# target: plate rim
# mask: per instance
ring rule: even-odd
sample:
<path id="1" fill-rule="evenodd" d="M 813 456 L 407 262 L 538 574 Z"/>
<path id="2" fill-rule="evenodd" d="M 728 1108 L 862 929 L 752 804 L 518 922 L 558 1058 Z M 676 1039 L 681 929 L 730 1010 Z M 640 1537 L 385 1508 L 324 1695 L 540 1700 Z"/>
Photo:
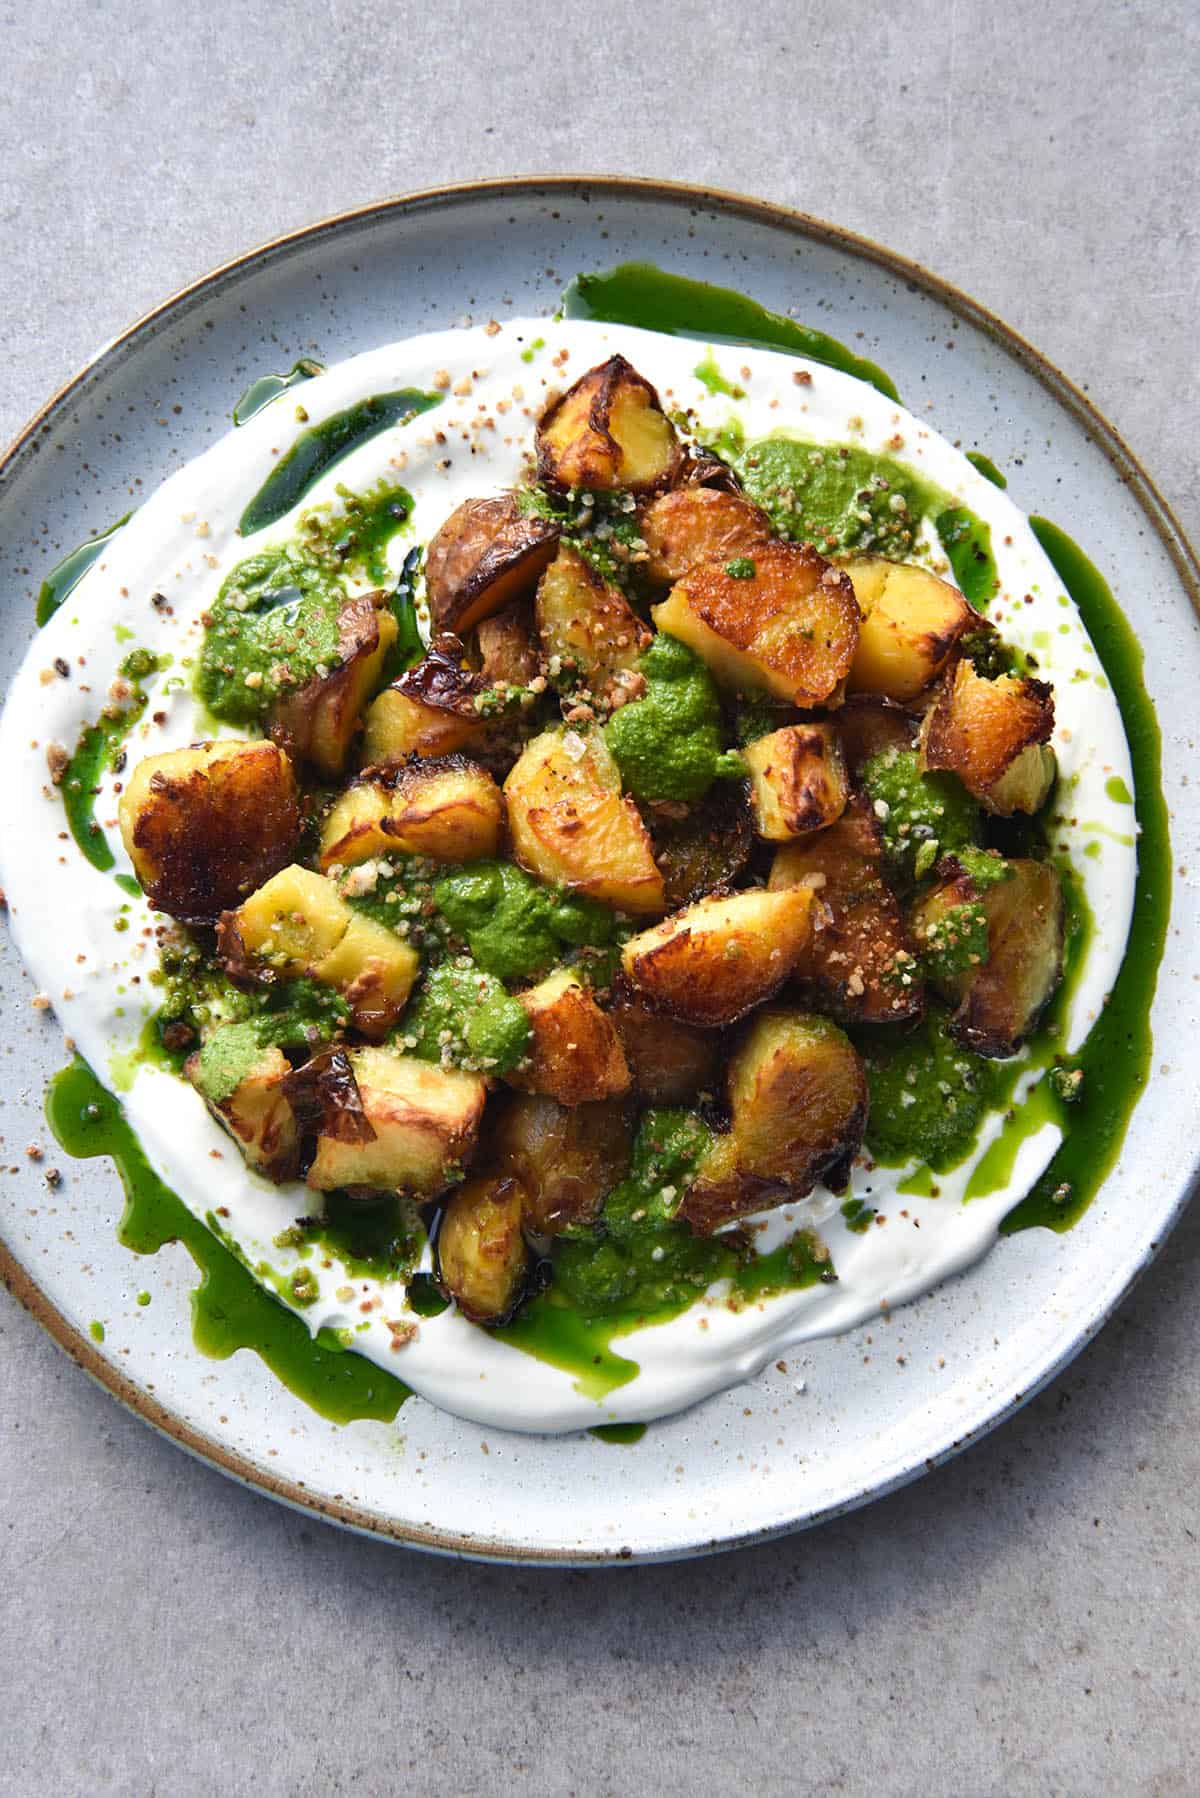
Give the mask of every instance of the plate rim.
<path id="1" fill-rule="evenodd" d="M 364 203 L 274 236 L 218 264 L 146 311 L 89 356 L 22 426 L 0 456 L 0 490 L 28 447 L 91 375 L 128 357 L 165 319 L 188 312 L 228 280 L 356 225 L 507 197 L 526 199 L 558 193 L 590 201 L 598 192 L 622 200 L 656 201 L 746 219 L 841 250 L 910 283 L 980 330 L 1011 355 L 1082 425 L 1105 454 L 1167 551 L 1194 611 L 1200 616 L 1200 562 L 1173 510 L 1138 457 L 1088 394 L 1013 327 L 951 282 L 916 261 L 864 235 L 792 207 L 721 188 L 644 177 L 583 173 L 504 176 L 433 186 Z M 1157 1256 L 1192 1197 L 1200 1172 L 1194 1165 L 1153 1242 L 1097 1316 L 1026 1388 L 945 1448 L 860 1493 L 789 1522 L 645 1554 L 626 1549 L 564 1550 L 515 1545 L 480 1536 L 401 1523 L 338 1499 L 325 1499 L 297 1481 L 280 1478 L 191 1425 L 125 1375 L 53 1303 L 1 1238 L 0 1281 L 73 1361 L 131 1413 L 179 1447 L 247 1488 L 359 1534 L 435 1554 L 519 1565 L 571 1566 L 630 1565 L 689 1558 L 744 1547 L 818 1525 L 896 1491 L 970 1446 L 1004 1423 L 1056 1377 L 1095 1337 Z"/>

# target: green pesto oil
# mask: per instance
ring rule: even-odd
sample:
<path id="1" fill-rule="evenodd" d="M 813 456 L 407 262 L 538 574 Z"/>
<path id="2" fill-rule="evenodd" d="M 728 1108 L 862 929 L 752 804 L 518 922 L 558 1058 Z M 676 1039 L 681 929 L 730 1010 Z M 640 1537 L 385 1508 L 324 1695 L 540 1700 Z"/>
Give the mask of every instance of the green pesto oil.
<path id="1" fill-rule="evenodd" d="M 1007 478 L 991 459 L 980 451 L 967 451 L 966 458 L 985 479 L 1002 491 L 1007 489 Z"/>
<path id="2" fill-rule="evenodd" d="M 338 570 L 361 570 L 364 575 L 381 586 L 391 579 L 388 561 L 388 546 L 406 527 L 413 508 L 413 496 L 403 487 L 383 482 L 364 494 L 356 494 L 344 487 L 338 487 L 339 509 L 335 512 L 320 507 L 301 516 L 298 533 L 305 550 Z"/>
<path id="3" fill-rule="evenodd" d="M 129 697 L 121 707 L 110 708 L 93 724 L 85 727 L 63 774 L 60 789 L 66 820 L 75 842 L 90 865 L 105 873 L 114 867 L 115 856 L 95 816 L 95 804 L 103 774 L 113 768 L 125 742 L 146 707 L 147 696 L 139 680 L 159 668 L 158 660 L 144 651 L 134 651 L 122 665 L 122 673 L 132 683 Z"/>
<path id="4" fill-rule="evenodd" d="M 287 374 L 270 374 L 260 377 L 251 383 L 234 406 L 232 416 L 235 426 L 243 426 L 279 396 L 300 384 L 324 372 L 323 365 L 310 358 L 300 358 Z"/>
<path id="5" fill-rule="evenodd" d="M 106 529 L 71 552 L 53 567 L 42 583 L 37 594 L 35 616 L 38 627 L 45 625 L 102 554 L 104 550 L 132 515 L 131 511 L 125 514 Z"/>
<path id="6" fill-rule="evenodd" d="M 253 1350 L 292 1392 L 322 1416 L 338 1424 L 364 1418 L 391 1422 L 410 1390 L 361 1356 L 344 1352 L 325 1331 L 313 1340 L 303 1322 L 259 1285 L 250 1272 L 153 1172 L 120 1106 L 78 1057 L 49 1083 L 45 1111 L 52 1132 L 64 1151 L 81 1159 L 108 1155 L 116 1165 L 127 1197 L 118 1232 L 122 1245 L 139 1254 L 152 1254 L 171 1241 L 183 1243 L 202 1275 L 192 1298 L 193 1337 L 199 1350 L 221 1360 L 241 1349 Z"/>
<path id="7" fill-rule="evenodd" d="M 406 423 L 441 403 L 443 395 L 411 388 L 371 396 L 306 430 L 280 460 L 243 512 L 238 529 L 244 538 L 270 525 L 290 511 L 325 473 L 358 447 L 386 430 Z"/>
<path id="8" fill-rule="evenodd" d="M 644 1423 L 632 1422 L 596 1426 L 587 1433 L 597 1439 L 608 1443 L 620 1445 L 634 1445 L 645 1436 L 647 1427 Z"/>

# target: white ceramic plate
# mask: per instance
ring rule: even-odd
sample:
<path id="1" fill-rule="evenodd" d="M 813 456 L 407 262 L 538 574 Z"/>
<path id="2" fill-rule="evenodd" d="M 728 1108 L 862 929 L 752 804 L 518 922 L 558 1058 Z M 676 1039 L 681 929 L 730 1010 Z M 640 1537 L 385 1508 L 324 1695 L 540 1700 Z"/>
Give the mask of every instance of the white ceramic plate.
<path id="1" fill-rule="evenodd" d="M 181 1248 L 139 1260 L 116 1242 L 120 1190 L 106 1163 L 64 1164 L 65 1184 L 53 1193 L 19 1152 L 0 1186 L 0 1273 L 71 1353 L 142 1416 L 239 1478 L 346 1524 L 435 1549 L 516 1559 L 572 1561 L 683 1555 L 799 1526 L 886 1490 L 980 1433 L 1029 1396 L 1087 1340 L 1158 1245 L 1186 1196 L 1194 1158 L 1183 1120 L 1195 1115 L 1197 1079 L 1180 1047 L 1194 1027 L 1194 985 L 1186 966 L 1194 901 L 1181 880 L 1154 1013 L 1156 1079 L 1134 1118 L 1121 1161 L 1081 1224 L 1063 1237 L 1035 1230 L 1007 1240 L 977 1269 L 876 1325 L 790 1353 L 786 1363 L 619 1448 L 585 1436 L 531 1439 L 479 1428 L 411 1400 L 393 1424 L 328 1425 L 292 1397 L 250 1353 L 210 1362 L 192 1348 L 187 1305 L 195 1269 Z M 635 183 L 573 180 L 466 188 L 372 207 L 254 253 L 187 291 L 101 353 L 20 437 L 1 470 L 0 563 L 16 596 L 0 638 L 0 672 L 7 679 L 29 642 L 35 587 L 55 558 L 119 514 L 227 428 L 231 406 L 249 380 L 308 354 L 330 363 L 381 342 L 463 321 L 551 311 L 569 275 L 635 257 L 734 286 L 828 331 L 885 366 L 912 407 L 965 447 L 982 449 L 1009 472 L 1017 505 L 1052 515 L 1099 563 L 1140 632 L 1160 719 L 1185 710 L 1200 664 L 1191 555 L 1159 499 L 1113 434 L 1066 383 L 980 309 L 884 252 L 801 218 L 748 202 Z M 39 1113 L 44 1082 L 65 1057 L 54 1021 L 29 1009 L 30 988 L 10 952 L 0 965 L 0 988 L 10 1008 L 7 1140 L 11 1150 L 46 1137 Z M 1196 808 L 1180 778 L 1181 742 L 1163 731 L 1176 863 L 1195 859 Z M 87 1334 L 93 1319 L 105 1324 L 102 1345 Z"/>

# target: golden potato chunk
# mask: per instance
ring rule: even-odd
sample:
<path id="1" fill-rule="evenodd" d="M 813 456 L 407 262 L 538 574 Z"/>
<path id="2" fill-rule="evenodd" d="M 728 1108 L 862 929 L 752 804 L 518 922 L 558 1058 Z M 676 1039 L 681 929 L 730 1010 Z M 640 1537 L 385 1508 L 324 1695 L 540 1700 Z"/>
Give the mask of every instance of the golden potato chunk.
<path id="1" fill-rule="evenodd" d="M 320 1134 L 306 1182 L 315 1190 L 330 1191 L 351 1185 L 408 1193 L 421 1200 L 435 1196 L 451 1183 L 474 1150 L 486 1099 L 486 1082 L 481 1076 L 448 1069 L 378 1046 L 352 1049 L 349 1055 L 364 1114 L 374 1132 L 372 1141 L 346 1141 Z"/>
<path id="2" fill-rule="evenodd" d="M 601 732 L 594 729 L 585 737 L 576 732 L 551 729 L 529 742 L 503 786 L 514 858 L 531 873 L 551 885 L 563 885 L 617 909 L 636 914 L 656 914 L 664 909 L 663 880 L 652 853 L 649 835 L 634 802 L 622 796 L 619 773 Z"/>
<path id="3" fill-rule="evenodd" d="M 852 663 L 858 639 L 859 610 L 849 578 L 822 558 L 812 546 L 770 541 L 745 559 L 753 574 L 730 574 L 737 563 L 710 562 L 691 569 L 652 614 L 659 629 L 683 641 L 706 661 L 717 679 L 732 688 L 765 691 L 778 699 L 805 708 L 835 700 Z"/>
<path id="4" fill-rule="evenodd" d="M 622 679 L 635 673 L 640 655 L 651 641 L 651 633 L 639 619 L 620 590 L 606 582 L 576 550 L 564 544 L 546 570 L 538 586 L 535 604 L 536 623 L 545 658 L 560 657 L 566 671 L 576 670 L 583 684 L 598 698 L 610 700 L 622 684 Z"/>
<path id="5" fill-rule="evenodd" d="M 649 555 L 644 567 L 648 577 L 657 583 L 672 585 L 683 578 L 694 566 L 707 563 L 724 563 L 751 553 L 771 536 L 770 522 L 762 511 L 740 493 L 702 485 L 687 485 L 657 497 L 644 509 L 640 530 Z"/>
<path id="6" fill-rule="evenodd" d="M 1006 676 L 990 679 L 978 675 L 970 663 L 963 660 L 946 676 L 923 725 L 920 741 L 921 770 L 945 770 L 956 774 L 977 800 L 993 813 L 1007 817 L 1018 811 L 1032 815 L 1046 802 L 1056 774 L 1056 759 L 1048 743 L 1054 727 L 1054 699 L 1052 686 L 1034 679 Z"/>
<path id="7" fill-rule="evenodd" d="M 312 969 L 313 977 L 338 989 L 349 1007 L 354 1027 L 372 1040 L 382 1038 L 403 1012 L 420 968 L 420 960 L 415 950 L 385 924 L 354 912 L 339 943 Z"/>
<path id="8" fill-rule="evenodd" d="M 381 692 L 366 711 L 363 750 L 364 765 L 390 767 L 413 756 L 436 757 L 485 743 L 491 727 L 475 702 L 486 686 L 482 678 L 464 667 L 462 643 L 453 636 L 434 637 L 424 658 Z"/>
<path id="9" fill-rule="evenodd" d="M 534 635 L 533 604 L 523 600 L 507 606 L 478 625 L 476 635 L 480 656 L 480 676 L 490 685 L 527 686 L 538 673 L 539 661 Z"/>
<path id="10" fill-rule="evenodd" d="M 881 557 L 867 557 L 849 562 L 845 567 L 863 615 L 848 684 L 849 691 L 882 695 L 901 702 L 915 697 L 941 673 L 961 635 L 981 622 L 958 588 L 918 566 L 893 562 Z"/>
<path id="11" fill-rule="evenodd" d="M 338 617 L 338 662 L 326 675 L 316 675 L 302 687 L 277 702 L 268 720 L 268 735 L 295 758 L 305 760 L 330 779 L 343 772 L 364 707 L 380 682 L 386 657 L 397 636 L 397 622 L 387 604 L 387 595 L 382 590 L 346 600 Z"/>
<path id="12" fill-rule="evenodd" d="M 384 777 L 366 777 L 352 784 L 333 806 L 322 829 L 320 864 L 324 870 L 398 852 L 458 864 L 497 855 L 505 815 L 502 796 L 490 773 L 463 756 L 414 760 Z"/>
<path id="13" fill-rule="evenodd" d="M 779 891 L 759 889 L 703 899 L 629 940 L 622 949 L 622 967 L 630 984 L 666 1015 L 703 1028 L 729 1025 L 774 994 L 793 971 L 812 931 L 812 889 L 798 886 Z"/>
<path id="14" fill-rule="evenodd" d="M 555 551 L 560 528 L 554 523 L 522 511 L 515 493 L 506 493 L 498 497 L 469 500 L 460 505 L 430 541 L 425 560 L 426 594 L 435 629 L 461 634 L 530 592 Z"/>
<path id="15" fill-rule="evenodd" d="M 863 1064 L 848 1038 L 828 1018 L 796 1011 L 770 1010 L 756 1018 L 730 1064 L 728 1082 L 732 1127 L 714 1140 L 685 1196 L 678 1214 L 704 1235 L 743 1215 L 805 1197 L 820 1180 L 837 1192 L 846 1186 L 851 1162 L 862 1141 L 867 1118 L 868 1092 Z"/>
<path id="16" fill-rule="evenodd" d="M 199 1077 L 200 1054 L 190 1056 L 183 1072 L 201 1093 L 214 1117 L 232 1135 L 247 1163 L 276 1184 L 295 1176 L 299 1165 L 300 1135 L 292 1109 L 283 1091 L 283 1083 L 290 1072 L 290 1065 L 278 1046 L 263 1047 L 252 1067 L 243 1076 L 233 1092 L 219 1102 L 209 1098 Z"/>
<path id="17" fill-rule="evenodd" d="M 140 884 L 155 907 L 187 923 L 209 923 L 291 859 L 299 834 L 300 820 L 295 779 L 288 755 L 271 742 L 219 741 L 143 758 L 128 777 L 118 807 L 122 838 Z"/>
<path id="18" fill-rule="evenodd" d="M 571 970 L 560 969 L 518 996 L 530 1022 L 531 1036 L 525 1060 L 507 1076 L 509 1084 L 522 1090 L 543 1093 L 567 1107 L 614 1097 L 627 1091 L 632 1079 L 614 1022 L 599 1008 L 588 989 Z"/>
<path id="19" fill-rule="evenodd" d="M 786 841 L 822 829 L 835 821 L 844 810 L 849 796 L 848 776 L 836 729 L 827 723 L 789 726 L 758 739 L 741 752 L 750 776 L 752 802 L 758 836 L 770 841 Z"/>
<path id="20" fill-rule="evenodd" d="M 814 927 L 794 971 L 801 991 L 808 1000 L 846 1022 L 877 1023 L 905 1021 L 919 1015 L 924 1005 L 924 991 L 913 943 L 897 901 L 883 876 L 883 854 L 879 827 L 866 801 L 855 795 L 838 821 L 809 839 L 788 845 L 777 852 L 768 882 L 772 891 L 807 883 L 814 896 Z"/>
<path id="21" fill-rule="evenodd" d="M 537 473 L 543 483 L 563 489 L 644 492 L 669 484 L 680 464 L 681 454 L 674 429 L 662 410 L 656 390 L 618 354 L 585 374 L 542 415 L 537 434 Z"/>
<path id="22" fill-rule="evenodd" d="M 523 1194 L 518 1182 L 510 1177 L 491 1174 L 471 1177 L 449 1200 L 442 1215 L 437 1238 L 437 1262 L 440 1285 L 467 1318 L 480 1324 L 498 1324 L 512 1313 L 524 1292 L 529 1258 L 522 1231 Z"/>
<path id="23" fill-rule="evenodd" d="M 691 1103 L 699 1092 L 715 1087 L 719 1044 L 716 1036 L 655 1012 L 646 1001 L 631 993 L 620 993 L 608 1013 L 620 1039 L 637 1095 L 649 1104 L 671 1106 Z"/>
<path id="24" fill-rule="evenodd" d="M 553 1236 L 571 1224 L 585 1224 L 593 1220 L 608 1192 L 623 1178 L 629 1167 L 632 1145 L 631 1119 L 627 1108 L 616 1100 L 565 1107 L 546 1096 L 521 1094 L 495 1102 L 495 1119 L 490 1111 L 488 1148 L 498 1167 L 515 1175 L 525 1191 L 525 1225 L 536 1235 Z"/>

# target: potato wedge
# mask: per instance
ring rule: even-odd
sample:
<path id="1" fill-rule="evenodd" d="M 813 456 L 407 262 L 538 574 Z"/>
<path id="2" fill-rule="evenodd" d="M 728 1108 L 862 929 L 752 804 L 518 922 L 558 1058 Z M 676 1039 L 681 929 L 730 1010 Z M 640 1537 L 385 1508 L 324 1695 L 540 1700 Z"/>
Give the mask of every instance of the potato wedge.
<path id="1" fill-rule="evenodd" d="M 268 735 L 295 758 L 307 761 L 323 775 L 332 779 L 343 771 L 365 707 L 380 682 L 386 657 L 397 636 L 397 622 L 380 590 L 347 600 L 338 617 L 338 662 L 327 674 L 314 676 L 307 684 L 277 702 L 267 722 Z"/>
<path id="2" fill-rule="evenodd" d="M 621 992 L 608 1012 L 621 1043 L 637 1095 L 648 1104 L 668 1106 L 690 1104 L 700 1092 L 715 1087 L 718 1061 L 718 1040 L 713 1033 L 699 1030 L 656 1012 L 645 1000 L 630 992 Z"/>
<path id="3" fill-rule="evenodd" d="M 462 634 L 530 592 L 554 554 L 560 531 L 555 523 L 523 511 L 514 492 L 495 497 L 467 500 L 455 510 L 429 543 L 425 560 L 425 586 L 430 612 L 436 631 Z"/>
<path id="4" fill-rule="evenodd" d="M 322 829 L 320 865 L 323 871 L 398 852 L 450 863 L 463 863 L 497 855 L 504 819 L 503 798 L 490 773 L 462 755 L 414 760 L 383 776 L 364 776 L 347 788 L 330 811 Z"/>
<path id="5" fill-rule="evenodd" d="M 797 1011 L 771 1009 L 757 1016 L 728 1068 L 731 1130 L 715 1139 L 683 1201 L 679 1215 L 703 1235 L 749 1213 L 805 1197 L 819 1181 L 840 1192 L 848 1182 L 850 1164 L 861 1144 L 867 1119 L 868 1095 L 864 1066 L 847 1036 L 827 1018 Z"/>
<path id="6" fill-rule="evenodd" d="M 978 615 L 958 589 L 920 566 L 893 562 L 881 557 L 864 557 L 845 564 L 862 613 L 858 641 L 848 680 L 848 691 L 882 695 L 901 703 L 914 697 L 941 674 L 961 634 L 981 623 Z"/>
<path id="7" fill-rule="evenodd" d="M 903 1022 L 921 1014 L 925 994 L 913 943 L 897 901 L 883 876 L 883 852 L 879 827 L 866 801 L 856 794 L 837 823 L 807 839 L 784 847 L 775 855 L 768 886 L 776 891 L 805 882 L 816 899 L 813 930 L 794 970 L 800 993 L 809 1001 L 848 1023 Z"/>
<path id="8" fill-rule="evenodd" d="M 712 562 L 693 567 L 652 612 L 658 628 L 683 641 L 706 661 L 718 680 L 732 688 L 765 691 L 781 701 L 808 708 L 835 700 L 852 664 L 858 638 L 859 610 L 849 578 L 822 558 L 811 546 L 770 541 L 749 557 L 755 573 L 743 578 L 730 574 L 724 562 Z"/>
<path id="9" fill-rule="evenodd" d="M 573 547 L 563 545 L 540 579 L 535 600 L 536 624 L 545 659 L 559 657 L 565 672 L 575 671 L 582 685 L 602 700 L 611 699 L 619 676 L 635 673 L 640 655 L 649 644 L 652 636 L 618 588 L 605 581 Z"/>
<path id="10" fill-rule="evenodd" d="M 978 675 L 968 661 L 962 660 L 947 674 L 921 729 L 921 769 L 952 771 L 987 810 L 1002 816 L 1037 812 L 1048 798 L 1056 773 L 1056 758 L 1048 743 L 1054 727 L 1053 687 L 1037 680 L 1004 675 L 992 680 Z"/>
<path id="11" fill-rule="evenodd" d="M 417 952 L 384 924 L 354 912 L 339 943 L 312 970 L 313 977 L 338 989 L 348 1005 L 355 1029 L 371 1040 L 381 1039 L 398 1019 L 406 1005 L 421 965 Z"/>
<path id="12" fill-rule="evenodd" d="M 375 1133 L 372 1141 L 349 1142 L 320 1134 L 306 1183 L 315 1190 L 330 1191 L 351 1185 L 408 1193 L 421 1201 L 436 1195 L 454 1180 L 473 1152 L 486 1100 L 486 1082 L 481 1076 L 443 1068 L 381 1047 L 351 1049 L 349 1056 L 365 1115 Z"/>
<path id="13" fill-rule="evenodd" d="M 247 1164 L 277 1184 L 295 1177 L 299 1166 L 300 1135 L 293 1112 L 282 1089 L 291 1066 L 279 1048 L 272 1045 L 262 1048 L 233 1091 L 217 1101 L 210 1097 L 201 1078 L 199 1053 L 189 1057 L 183 1072 L 201 1093 L 214 1117 L 234 1138 Z"/>
<path id="14" fill-rule="evenodd" d="M 436 1249 L 439 1282 L 446 1296 L 454 1300 L 463 1315 L 476 1323 L 497 1324 L 509 1317 L 523 1295 L 530 1260 L 522 1231 L 523 1193 L 518 1181 L 507 1175 L 481 1174 L 472 1177 L 451 1196 L 443 1212 L 437 1234 Z"/>
<path id="15" fill-rule="evenodd" d="M 445 755 L 470 747 L 478 747 L 488 740 L 490 725 L 475 702 L 487 685 L 480 676 L 463 666 L 463 644 L 454 636 L 434 637 L 424 658 L 381 692 L 366 710 L 363 763 L 371 767 L 390 767 L 414 755 L 430 757 Z"/>
<path id="16" fill-rule="evenodd" d="M 749 782 L 727 780 L 715 784 L 698 804 L 689 807 L 681 818 L 672 814 L 679 808 L 662 808 L 651 812 L 654 855 L 664 880 L 666 909 L 675 910 L 734 882 L 746 864 L 754 847 L 754 822 L 748 796 Z"/>
<path id="17" fill-rule="evenodd" d="M 606 1195 L 628 1171 L 632 1146 L 631 1118 L 626 1106 L 616 1100 L 565 1107 L 545 1096 L 521 1094 L 493 1102 L 496 1117 L 489 1111 L 489 1150 L 498 1167 L 513 1174 L 525 1190 L 525 1226 L 536 1235 L 552 1236 L 572 1224 L 586 1224 L 595 1217 Z"/>
<path id="18" fill-rule="evenodd" d="M 706 485 L 683 485 L 656 498 L 642 511 L 641 532 L 650 558 L 643 566 L 649 579 L 670 586 L 683 578 L 695 565 L 724 562 L 749 554 L 772 535 L 769 521 L 764 513 L 740 493 Z"/>
<path id="19" fill-rule="evenodd" d="M 480 676 L 489 685 L 527 686 L 538 673 L 539 661 L 534 632 L 533 608 L 530 601 L 521 599 L 482 621 L 475 630 L 480 658 Z"/>
<path id="20" fill-rule="evenodd" d="M 808 887 L 795 886 L 777 892 L 758 889 L 701 900 L 628 941 L 622 949 L 622 968 L 629 983 L 659 1010 L 686 1023 L 711 1028 L 730 1024 L 773 995 L 791 974 L 808 941 L 812 925 L 813 893 Z"/>
<path id="21" fill-rule="evenodd" d="M 787 841 L 827 827 L 843 813 L 849 797 L 848 776 L 837 732 L 830 724 L 806 724 L 786 727 L 754 741 L 741 754 L 750 776 L 751 798 L 758 836 L 770 841 Z"/>
<path id="22" fill-rule="evenodd" d="M 528 744 L 503 785 L 514 857 L 526 870 L 551 885 L 563 885 L 617 909 L 639 915 L 661 913 L 665 906 L 662 876 L 654 860 L 649 836 L 634 802 L 622 796 L 618 772 L 600 731 L 594 730 L 584 737 L 573 731 L 547 730 Z"/>
<path id="23" fill-rule="evenodd" d="M 525 1061 L 506 1076 L 509 1084 L 521 1090 L 542 1093 L 569 1107 L 616 1097 L 628 1091 L 632 1080 L 618 1034 L 610 1017 L 600 1009 L 584 983 L 569 969 L 560 969 L 518 996 L 531 1025 L 531 1037 Z"/>
<path id="24" fill-rule="evenodd" d="M 542 415 L 537 434 L 537 473 L 542 483 L 562 489 L 645 492 L 669 485 L 681 463 L 681 453 L 673 427 L 663 411 L 656 390 L 619 354 L 586 373 Z"/>
<path id="25" fill-rule="evenodd" d="M 188 924 L 209 923 L 288 862 L 299 838 L 300 818 L 295 778 L 288 755 L 271 742 L 223 740 L 143 758 L 126 780 L 118 808 L 122 838 L 138 879 L 153 906 Z"/>

